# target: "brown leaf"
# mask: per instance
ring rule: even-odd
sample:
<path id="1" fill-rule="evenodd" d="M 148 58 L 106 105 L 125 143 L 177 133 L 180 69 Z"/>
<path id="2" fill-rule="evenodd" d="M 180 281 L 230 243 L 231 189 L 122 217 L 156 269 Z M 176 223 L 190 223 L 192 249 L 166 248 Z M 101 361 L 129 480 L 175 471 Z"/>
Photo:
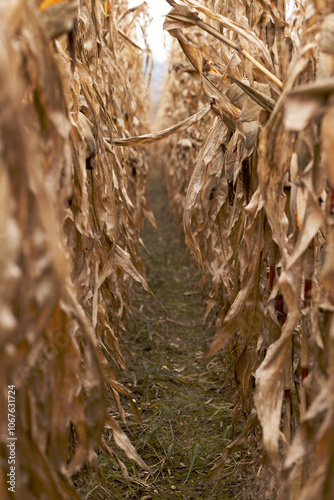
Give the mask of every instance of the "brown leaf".
<path id="1" fill-rule="evenodd" d="M 161 131 L 143 135 L 143 136 L 132 137 L 121 139 L 113 139 L 113 143 L 117 146 L 133 146 L 154 143 L 166 138 L 173 134 L 180 132 L 186 129 L 195 123 L 200 120 L 209 112 L 211 108 L 210 106 L 206 106 L 206 107 L 199 111 L 193 115 L 183 120 L 177 124 L 173 126 Z"/>
<path id="2" fill-rule="evenodd" d="M 106 426 L 112 430 L 113 435 L 115 442 L 126 454 L 129 458 L 135 461 L 139 466 L 149 470 L 148 466 L 145 463 L 140 457 L 135 449 L 131 443 L 129 439 L 123 431 L 119 424 L 115 421 L 113 417 L 109 416 L 107 420 Z"/>

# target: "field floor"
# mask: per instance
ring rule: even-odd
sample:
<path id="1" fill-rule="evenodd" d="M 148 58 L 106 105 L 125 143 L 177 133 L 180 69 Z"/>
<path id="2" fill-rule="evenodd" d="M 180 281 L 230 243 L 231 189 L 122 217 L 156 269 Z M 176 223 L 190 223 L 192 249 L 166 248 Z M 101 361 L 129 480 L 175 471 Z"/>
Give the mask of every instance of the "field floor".
<path id="1" fill-rule="evenodd" d="M 127 426 L 122 426 L 142 458 L 150 468 L 151 474 L 141 469 L 123 455 L 122 460 L 126 463 L 130 477 L 128 482 L 124 480 L 118 466 L 103 453 L 99 455 L 99 485 L 96 480 L 96 475 L 92 474 L 86 485 L 84 499 L 185 499 L 229 500 L 259 498 L 254 496 L 254 458 L 249 450 L 244 449 L 231 455 L 219 481 L 204 488 L 207 473 L 222 454 L 225 446 L 231 441 L 232 388 L 225 375 L 229 365 L 228 356 L 217 358 L 205 363 L 201 360 L 207 349 L 214 332 L 204 330 L 203 323 L 205 304 L 197 285 L 202 276 L 190 264 L 182 238 L 177 232 L 168 211 L 167 197 L 159 175 L 155 170 L 152 175 L 149 205 L 153 209 L 158 225 L 158 232 L 147 224 L 143 233 L 143 240 L 147 250 L 142 252 L 148 283 L 165 309 L 138 285 L 134 287 L 132 303 L 132 316 L 127 324 L 127 331 L 124 336 L 133 357 L 127 356 L 128 373 L 119 374 L 119 379 L 130 391 L 138 407 L 142 420 L 141 424 L 136 421 L 126 400 L 121 401 L 127 413 Z"/>

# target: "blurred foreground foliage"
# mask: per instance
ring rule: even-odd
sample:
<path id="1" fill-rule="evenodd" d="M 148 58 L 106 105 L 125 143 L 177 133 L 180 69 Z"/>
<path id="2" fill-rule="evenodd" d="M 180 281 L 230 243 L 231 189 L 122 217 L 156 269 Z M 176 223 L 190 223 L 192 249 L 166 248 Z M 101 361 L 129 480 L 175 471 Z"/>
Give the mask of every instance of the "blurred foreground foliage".
<path id="1" fill-rule="evenodd" d="M 124 420 L 121 396 L 129 399 L 136 413 L 128 390 L 117 381 L 117 372 L 126 365 L 121 350 L 124 312 L 133 280 L 139 281 L 148 289 L 137 254 L 144 215 L 155 222 L 146 205 L 145 195 L 148 166 L 142 151 L 114 149 L 112 138 L 142 133 L 145 129 L 145 112 L 148 108 L 144 63 L 150 69 L 150 51 L 139 47 L 136 41 L 138 20 L 144 32 L 148 18 L 145 5 L 129 9 L 126 1 L 100 0 L 37 1 L 16 0 L 0 3 L 0 266 L 0 320 L 1 340 L 0 361 L 1 455 L 0 498 L 11 498 L 9 487 L 7 395 L 9 386 L 15 385 L 16 409 L 15 445 L 16 499 L 78 498 L 70 479 L 87 461 L 94 462 L 95 448 L 99 444 L 117 461 L 117 455 L 103 440 L 103 430 L 108 428 L 116 444 L 141 466 L 146 466 L 112 415 L 117 413 Z M 126 468 L 119 462 L 125 476 Z"/>

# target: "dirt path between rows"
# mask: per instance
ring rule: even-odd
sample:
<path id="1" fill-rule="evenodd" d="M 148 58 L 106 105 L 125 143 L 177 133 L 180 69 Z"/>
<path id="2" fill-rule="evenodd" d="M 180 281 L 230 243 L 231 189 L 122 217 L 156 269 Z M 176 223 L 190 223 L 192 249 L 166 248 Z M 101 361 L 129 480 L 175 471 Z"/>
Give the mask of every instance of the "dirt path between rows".
<path id="1" fill-rule="evenodd" d="M 228 362 L 224 366 L 220 359 L 203 363 L 203 355 L 207 350 L 213 331 L 206 331 L 202 322 L 206 306 L 197 285 L 202 276 L 190 264 L 185 247 L 168 212 L 167 196 L 158 171 L 154 169 L 151 180 L 150 203 L 158 224 L 158 233 L 148 223 L 143 233 L 143 240 L 148 252 L 143 251 L 141 256 L 145 266 L 147 279 L 151 288 L 165 307 L 164 309 L 138 285 L 134 287 L 132 304 L 133 316 L 127 326 L 126 341 L 134 356 L 134 360 L 126 359 L 130 374 L 121 376 L 121 380 L 130 390 L 141 414 L 142 425 L 134 420 L 129 406 L 128 421 L 126 431 L 140 455 L 152 470 L 152 476 L 124 459 L 130 472 L 130 483 L 126 483 L 121 474 L 104 455 L 99 457 L 103 490 L 96 489 L 88 498 L 159 499 L 183 499 L 232 500 L 248 498 L 247 464 L 252 459 L 247 455 L 234 454 L 229 460 L 220 480 L 204 489 L 207 472 L 223 453 L 224 448 L 231 440 L 231 414 L 233 407 L 230 386 L 224 380 Z"/>

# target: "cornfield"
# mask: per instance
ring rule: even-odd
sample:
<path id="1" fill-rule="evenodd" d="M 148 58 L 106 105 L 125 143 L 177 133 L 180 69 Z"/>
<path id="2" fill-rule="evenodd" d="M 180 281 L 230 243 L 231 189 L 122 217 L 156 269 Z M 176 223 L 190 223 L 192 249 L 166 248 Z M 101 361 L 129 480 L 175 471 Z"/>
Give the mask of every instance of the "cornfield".
<path id="1" fill-rule="evenodd" d="M 145 470 L 147 479 L 153 474 L 127 434 L 125 400 L 140 424 L 141 417 L 130 390 L 120 380 L 131 354 L 127 343 L 133 284 L 138 281 L 159 308 L 159 290 L 151 291 L 139 253 L 145 218 L 156 231 L 156 220 L 147 202 L 149 173 L 153 164 L 159 164 L 176 227 L 183 233 L 194 264 L 201 271 L 201 296 L 205 304 L 204 333 L 214 326 L 215 332 L 203 361 L 232 359 L 229 376 L 234 388 L 230 441 L 202 481 L 205 488 L 219 479 L 234 452 L 257 445 L 258 473 L 268 479 L 262 498 L 310 500 L 334 498 L 334 294 L 334 146 L 334 105 L 334 4 L 331 0 L 302 2 L 229 0 L 167 0 L 171 8 L 163 27 L 174 38 L 154 128 L 160 132 L 151 132 L 149 81 L 153 63 L 145 32 L 150 20 L 146 3 L 130 8 L 125 0 L 15 0 L 0 3 L 0 214 L 1 434 L 1 498 L 81 498 L 75 481 L 89 466 L 99 470 L 98 455 L 102 449 L 130 481 L 121 453 Z M 113 486 L 105 498 L 123 498 Z M 198 452 L 197 447 L 186 480 L 190 477 Z M 146 144 L 155 144 L 150 150 L 141 147 Z"/>

